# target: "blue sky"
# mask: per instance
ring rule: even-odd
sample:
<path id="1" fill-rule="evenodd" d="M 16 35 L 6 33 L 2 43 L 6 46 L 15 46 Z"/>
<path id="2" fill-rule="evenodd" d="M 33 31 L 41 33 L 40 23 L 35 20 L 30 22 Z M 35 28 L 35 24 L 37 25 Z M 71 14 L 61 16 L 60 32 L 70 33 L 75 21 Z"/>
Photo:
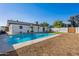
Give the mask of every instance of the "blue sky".
<path id="1" fill-rule="evenodd" d="M 18 20 L 26 22 L 32 22 L 30 23 L 34 22 L 33 23 L 36 21 L 40 22 L 38 23 L 45 22 L 49 22 L 47 23 L 52 24 L 55 20 L 59 20 L 66 21 L 69 19 L 69 16 L 73 16 L 74 15 L 79 14 L 79 4 L 68 4 L 62 3 L 64 4 L 60 3 L 55 4 L 57 3 L 54 4 L 54 3 L 49 4 L 51 3 L 38 3 L 40 4 L 36 3 L 38 4 L 34 3 L 36 4 L 32 3 L 24 3 L 26 4 L 22 3 L 23 4 L 19 3 L 13 4 L 9 3 L 11 4 L 5 3 L 7 4 L 0 4 L 0 26 L 6 25 L 8 19 L 9 20 Z"/>

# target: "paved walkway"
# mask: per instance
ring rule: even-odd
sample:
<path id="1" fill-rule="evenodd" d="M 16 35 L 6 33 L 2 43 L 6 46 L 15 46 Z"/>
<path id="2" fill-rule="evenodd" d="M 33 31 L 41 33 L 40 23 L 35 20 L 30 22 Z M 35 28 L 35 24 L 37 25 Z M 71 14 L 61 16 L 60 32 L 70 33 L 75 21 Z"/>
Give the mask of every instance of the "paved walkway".
<path id="1" fill-rule="evenodd" d="M 4 53 L 10 50 L 11 49 L 15 49 L 13 47 L 8 45 L 7 40 L 8 36 L 5 34 L 1 35 L 0 36 L 0 54 Z"/>

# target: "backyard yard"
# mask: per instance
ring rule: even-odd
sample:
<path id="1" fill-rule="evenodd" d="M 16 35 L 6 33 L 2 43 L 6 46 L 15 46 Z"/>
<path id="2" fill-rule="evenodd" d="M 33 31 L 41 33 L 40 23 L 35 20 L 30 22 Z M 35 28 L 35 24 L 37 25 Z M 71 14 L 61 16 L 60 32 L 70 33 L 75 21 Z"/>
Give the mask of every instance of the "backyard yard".
<path id="1" fill-rule="evenodd" d="M 46 40 L 32 45 L 26 46 L 22 48 L 15 50 L 17 51 L 12 51 L 5 54 L 3 54 L 3 55 L 7 56 L 5 55 L 10 56 L 17 56 L 15 55 L 22 56 L 70 56 L 74 55 L 72 56 L 79 55 L 79 34 L 75 33 L 67 33 L 62 35 Z"/>

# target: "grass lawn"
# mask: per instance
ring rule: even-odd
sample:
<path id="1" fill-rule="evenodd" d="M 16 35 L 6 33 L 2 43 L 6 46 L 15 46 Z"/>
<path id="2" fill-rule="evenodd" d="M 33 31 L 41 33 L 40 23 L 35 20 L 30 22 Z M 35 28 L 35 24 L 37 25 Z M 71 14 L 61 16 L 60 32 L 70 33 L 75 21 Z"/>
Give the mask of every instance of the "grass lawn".
<path id="1" fill-rule="evenodd" d="M 64 32 L 53 32 L 55 33 L 51 33 L 54 34 L 64 34 Z"/>

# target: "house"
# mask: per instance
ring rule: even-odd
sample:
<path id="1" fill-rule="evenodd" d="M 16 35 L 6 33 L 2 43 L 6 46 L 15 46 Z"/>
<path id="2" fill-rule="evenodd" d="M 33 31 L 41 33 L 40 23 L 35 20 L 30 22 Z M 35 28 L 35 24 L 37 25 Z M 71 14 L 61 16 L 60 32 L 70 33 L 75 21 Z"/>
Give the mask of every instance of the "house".
<path id="1" fill-rule="evenodd" d="M 9 28 L 8 34 L 18 34 L 22 33 L 35 32 L 45 32 L 49 29 L 46 27 L 44 27 L 38 24 L 36 24 L 25 22 L 18 21 L 8 20 L 7 22 L 8 30 Z"/>

